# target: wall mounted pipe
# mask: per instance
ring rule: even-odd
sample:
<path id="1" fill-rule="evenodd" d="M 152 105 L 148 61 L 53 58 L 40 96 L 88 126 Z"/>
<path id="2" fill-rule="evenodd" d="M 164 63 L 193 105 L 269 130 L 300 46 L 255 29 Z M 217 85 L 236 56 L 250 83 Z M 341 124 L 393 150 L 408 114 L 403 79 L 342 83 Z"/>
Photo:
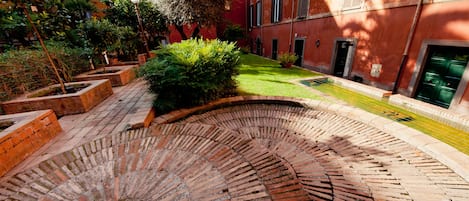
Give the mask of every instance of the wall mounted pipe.
<path id="1" fill-rule="evenodd" d="M 415 34 L 416 28 L 418 24 L 423 6 L 423 0 L 419 0 L 415 13 L 411 27 L 409 31 L 409 32 L 405 47 L 401 60 L 396 78 L 394 83 L 395 83 L 393 88 L 392 93 L 395 94 L 397 93 L 401 78 L 404 68 L 407 63 L 408 59 L 408 54 L 413 38 Z"/>

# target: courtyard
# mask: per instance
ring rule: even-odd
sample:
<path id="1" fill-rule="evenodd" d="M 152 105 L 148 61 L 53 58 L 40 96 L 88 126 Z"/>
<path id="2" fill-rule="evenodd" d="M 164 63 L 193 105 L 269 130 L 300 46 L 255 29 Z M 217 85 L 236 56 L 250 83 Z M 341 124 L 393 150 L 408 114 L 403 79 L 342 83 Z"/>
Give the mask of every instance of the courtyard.
<path id="1" fill-rule="evenodd" d="M 262 94 L 243 87 L 252 83 L 243 81 L 252 71 L 240 74 L 240 90 L 250 95 L 222 99 L 199 107 L 178 110 L 155 118 L 149 128 L 131 129 L 130 122 L 143 121 L 151 105 L 152 95 L 147 91 L 145 81 L 139 78 L 128 85 L 115 88 L 113 95 L 87 113 L 62 117 L 58 120 L 64 129 L 56 137 L 0 179 L 0 198 L 22 200 L 235 200 L 335 200 L 469 200 L 469 164 L 468 155 L 419 131 L 388 118 L 372 114 L 333 97 L 280 79 L 277 83 L 272 72 L 287 74 L 291 80 L 320 75 L 299 69 L 283 69 L 277 64 L 259 57 L 246 55 L 248 61 L 254 60 L 260 76 L 272 77 L 270 82 L 291 87 L 290 92 L 294 95 L 298 89 L 304 98 L 281 96 L 277 94 Z M 253 65 L 250 61 L 241 65 Z"/>
<path id="2" fill-rule="evenodd" d="M 377 1 L 357 0 L 326 1 L 260 0 L 109 0 L 17 1 L 7 0 L 0 3 L 0 200 L 42 201 L 75 200 L 146 200 L 376 200 L 469 201 L 469 36 L 467 32 L 469 1 L 455 0 L 381 0 Z"/>

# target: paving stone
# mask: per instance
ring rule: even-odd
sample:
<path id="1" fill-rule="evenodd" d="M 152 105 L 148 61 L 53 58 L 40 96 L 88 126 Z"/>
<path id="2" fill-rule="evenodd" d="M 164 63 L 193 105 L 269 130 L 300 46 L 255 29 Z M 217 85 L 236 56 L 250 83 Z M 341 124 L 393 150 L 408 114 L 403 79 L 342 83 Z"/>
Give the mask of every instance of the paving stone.
<path id="1" fill-rule="evenodd" d="M 0 199 L 38 200 L 117 200 L 121 199 L 152 200 L 381 200 L 426 200 L 426 195 L 436 200 L 469 200 L 469 182 L 462 177 L 463 168 L 456 171 L 446 166 L 457 167 L 452 163 L 463 164 L 454 157 L 438 158 L 438 153 L 449 154 L 457 152 L 425 138 L 401 125 L 386 121 L 357 109 L 342 105 L 282 97 L 236 97 L 223 99 L 194 109 L 181 110 L 155 119 L 154 125 L 149 128 L 119 132 L 126 121 L 134 114 L 145 114 L 136 107 L 144 91 L 135 90 L 144 85 L 138 81 L 116 89 L 113 96 L 86 116 L 76 116 L 79 121 L 67 118 L 63 121 L 67 123 L 65 136 L 49 147 L 65 151 L 59 153 L 45 148 L 32 165 L 24 166 L 9 177 L 0 179 Z M 222 107 L 215 106 L 225 103 L 234 104 Z M 202 108 L 205 112 L 191 114 Z M 61 149 L 61 143 L 71 150 Z M 416 144 L 408 144 L 413 140 L 418 140 Z"/>

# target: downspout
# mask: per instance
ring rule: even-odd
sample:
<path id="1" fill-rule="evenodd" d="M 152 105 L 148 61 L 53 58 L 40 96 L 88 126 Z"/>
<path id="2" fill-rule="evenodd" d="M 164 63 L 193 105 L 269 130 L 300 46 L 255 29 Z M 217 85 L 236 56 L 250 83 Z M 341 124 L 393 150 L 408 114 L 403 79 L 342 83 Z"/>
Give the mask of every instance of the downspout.
<path id="1" fill-rule="evenodd" d="M 260 26 L 260 38 L 261 42 L 260 40 L 261 48 L 261 56 L 264 56 L 264 48 L 263 27 L 264 25 L 263 20 L 264 14 L 263 16 L 264 5 L 265 7 L 263 0 L 260 0 L 261 4 L 261 10 L 260 8 L 262 15 L 261 13 Z"/>
<path id="2" fill-rule="evenodd" d="M 289 41 L 289 53 L 293 52 L 292 51 L 292 45 L 293 37 L 292 39 L 293 32 L 294 12 L 294 0 L 292 0 L 291 9 L 291 19 L 290 26 Z"/>
<path id="3" fill-rule="evenodd" d="M 248 19 L 247 15 L 248 16 L 252 17 L 251 18 L 253 17 L 249 15 L 249 12 L 250 0 L 245 0 L 245 12 L 244 16 L 246 17 L 245 23 L 246 23 L 245 29 L 245 33 L 246 35 L 244 36 L 249 36 L 249 38 L 252 37 L 248 35 L 250 35 L 250 31 L 249 30 L 251 29 L 249 20 L 253 21 L 251 20 L 253 19 Z M 249 43 L 249 41 L 246 41 L 246 43 Z"/>
<path id="4" fill-rule="evenodd" d="M 413 38 L 415 34 L 416 27 L 420 18 L 421 13 L 423 4 L 423 0 L 419 0 L 415 13 L 411 27 L 409 31 L 408 37 L 407 39 L 405 48 L 401 59 L 401 64 L 400 62 L 398 73 L 396 77 L 394 86 L 392 91 L 393 95 L 397 93 L 400 82 L 401 76 L 404 70 L 405 65 L 407 64 L 408 58 L 408 54 Z"/>

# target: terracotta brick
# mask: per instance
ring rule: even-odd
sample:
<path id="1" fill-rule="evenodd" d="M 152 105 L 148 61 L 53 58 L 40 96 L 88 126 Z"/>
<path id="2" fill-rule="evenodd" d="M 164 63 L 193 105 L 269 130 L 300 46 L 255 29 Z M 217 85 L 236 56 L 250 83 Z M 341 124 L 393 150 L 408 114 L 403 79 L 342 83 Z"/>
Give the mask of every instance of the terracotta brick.
<path id="1" fill-rule="evenodd" d="M 113 94 L 112 89 L 110 82 L 105 80 L 100 81 L 80 82 L 93 85 L 91 90 L 85 89 L 76 93 L 56 96 L 47 97 L 31 98 L 19 98 L 15 100 L 4 102 L 2 103 L 2 107 L 6 114 L 10 114 L 31 111 L 48 109 L 52 109 L 59 116 L 82 113 L 88 111 L 108 97 Z"/>

